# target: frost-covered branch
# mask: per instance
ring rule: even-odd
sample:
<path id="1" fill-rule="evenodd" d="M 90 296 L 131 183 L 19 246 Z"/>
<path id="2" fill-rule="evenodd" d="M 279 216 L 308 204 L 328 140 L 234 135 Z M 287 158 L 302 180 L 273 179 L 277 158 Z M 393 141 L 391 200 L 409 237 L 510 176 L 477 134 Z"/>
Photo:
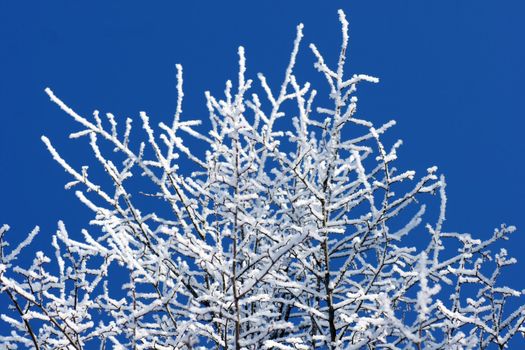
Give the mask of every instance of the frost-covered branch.
<path id="1" fill-rule="evenodd" d="M 348 44 L 348 21 L 341 10 L 342 43 L 335 66 L 331 68 L 315 45 L 310 45 L 323 83 L 301 82 L 295 69 L 304 33 L 300 24 L 283 81 L 275 90 L 260 72 L 255 82 L 249 78 L 244 47 L 239 48 L 239 72 L 236 83 L 227 80 L 223 97 L 205 92 L 211 128 L 203 131 L 200 120 L 183 119 L 183 69 L 177 64 L 177 103 L 172 121 L 154 123 L 155 117 L 139 112 L 140 128 L 133 128 L 132 120 L 95 111 L 92 117 L 81 116 L 47 88 L 48 97 L 76 122 L 81 129 L 70 134 L 71 139 L 85 139 L 95 161 L 79 167 L 63 157 L 47 137 L 41 137 L 52 157 L 72 178 L 65 189 L 76 187 L 76 196 L 93 214 L 89 229 L 70 235 L 62 221 L 51 240 L 53 254 L 38 252 L 27 267 L 16 259 L 26 252 L 40 229 L 36 228 L 13 249 L 9 248 L 8 225 L 0 227 L 0 290 L 13 306 L 1 318 L 0 348 L 69 349 L 413 349 L 504 349 L 514 335 L 525 330 L 525 306 L 508 309 L 509 301 L 522 296 L 522 292 L 497 283 L 505 268 L 517 262 L 503 249 L 493 255 L 494 247 L 516 229 L 503 225 L 487 240 L 474 239 L 470 234 L 450 232 L 445 229 L 446 202 L 445 181 L 434 166 L 418 177 L 413 170 L 401 171 L 395 167 L 401 140 L 389 145 L 381 137 L 396 123 L 392 121 L 377 125 L 358 116 L 356 93 L 360 83 L 378 83 L 378 79 L 363 74 L 345 75 Z M 425 225 L 427 205 L 437 193 L 441 202 L 437 223 Z M 426 245 L 414 245 L 413 235 L 427 235 Z M 329 102 L 318 103 L 315 97 L 328 89 Z"/>

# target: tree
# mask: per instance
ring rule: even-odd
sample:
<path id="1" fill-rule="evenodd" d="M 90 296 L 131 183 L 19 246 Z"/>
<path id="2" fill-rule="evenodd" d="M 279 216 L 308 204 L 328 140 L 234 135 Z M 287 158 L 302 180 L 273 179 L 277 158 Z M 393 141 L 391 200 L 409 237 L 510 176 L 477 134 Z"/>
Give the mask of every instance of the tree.
<path id="1" fill-rule="evenodd" d="M 10 251 L 5 237 L 10 227 L 1 227 L 0 286 L 12 303 L 11 313 L 0 316 L 10 328 L 0 335 L 1 349 L 29 348 L 38 349 L 188 349 L 197 348 L 238 349 L 472 349 L 505 348 L 513 336 L 524 331 L 525 306 L 506 311 L 505 303 L 523 292 L 496 285 L 502 269 L 516 261 L 503 249 L 493 255 L 490 250 L 498 240 L 505 240 L 516 228 L 502 224 L 487 241 L 444 230 L 446 200 L 444 176 L 438 177 L 436 167 L 429 168 L 424 176 L 416 180 L 414 171 L 398 171 L 394 166 L 401 140 L 387 147 L 380 136 L 396 123 L 392 121 L 378 127 L 357 117 L 355 91 L 360 82 L 378 83 L 378 79 L 364 75 L 344 76 L 349 27 L 343 12 L 339 11 L 343 38 L 337 66 L 331 70 L 315 46 L 309 45 L 318 62 L 314 65 L 328 83 L 330 107 L 316 107 L 316 90 L 296 79 L 294 69 L 302 37 L 302 25 L 297 26 L 297 35 L 281 87 L 274 91 L 261 73 L 257 76 L 264 99 L 254 92 L 253 81 L 246 78 L 245 49 L 239 48 L 239 73 L 236 89 L 228 80 L 223 100 L 206 93 L 210 129 L 206 132 L 197 131 L 201 121 L 182 119 L 183 83 L 181 66 L 177 64 L 177 109 L 171 125 L 161 122 L 155 131 L 146 112 L 140 114 L 145 142 L 132 141 L 132 119 L 121 122 L 109 112 L 103 119 L 96 110 L 92 119 L 83 118 L 46 88 L 49 97 L 82 127 L 70 138 L 88 138 L 91 151 L 110 181 L 91 179 L 87 165 L 77 170 L 59 155 L 48 138 L 41 137 L 53 157 L 74 179 L 66 187 L 82 186 L 75 196 L 94 213 L 91 230 L 82 230 L 82 238 L 72 238 L 61 221 L 52 240 L 54 259 L 38 251 L 30 267 L 17 266 L 17 257 L 39 232 L 36 227 L 20 245 Z M 427 194 L 438 194 L 441 202 L 437 223 L 421 227 L 426 207 L 422 202 Z M 426 245 L 415 247 L 413 236 L 428 232 Z M 114 274 L 127 275 L 125 285 L 112 284 Z"/>

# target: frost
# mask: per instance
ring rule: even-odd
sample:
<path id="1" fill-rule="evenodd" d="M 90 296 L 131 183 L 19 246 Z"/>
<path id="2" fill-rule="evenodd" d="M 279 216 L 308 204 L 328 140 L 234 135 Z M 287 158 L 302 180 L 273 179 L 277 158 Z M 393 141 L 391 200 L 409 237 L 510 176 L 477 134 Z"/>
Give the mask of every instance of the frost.
<path id="1" fill-rule="evenodd" d="M 156 117 L 139 111 L 139 128 L 133 129 L 132 119 L 95 111 L 92 117 L 82 117 L 47 88 L 48 97 L 80 125 L 70 138 L 86 137 L 97 163 L 74 168 L 45 136 L 41 138 L 53 158 L 72 178 L 64 187 L 77 187 L 76 197 L 94 214 L 89 227 L 74 240 L 62 221 L 51 239 L 52 255 L 39 252 L 25 265 L 18 258 L 38 234 L 38 227 L 12 249 L 7 242 L 9 226 L 0 227 L 0 289 L 13 308 L 1 316 L 0 348 L 73 349 L 295 349 L 485 349 L 491 344 L 503 350 L 515 334 L 525 331 L 525 306 L 504 310 L 505 302 L 522 296 L 522 292 L 498 283 L 502 271 L 517 261 L 504 249 L 491 253 L 498 241 L 506 240 L 516 227 L 503 225 L 484 241 L 468 234 L 444 231 L 447 200 L 445 179 L 433 166 L 419 179 L 414 171 L 394 168 L 402 142 L 384 143 L 381 136 L 396 124 L 393 120 L 377 126 L 357 114 L 357 87 L 363 83 L 377 83 L 379 79 L 363 74 L 345 75 L 349 23 L 341 10 L 342 44 L 335 66 L 331 68 L 316 45 L 310 44 L 318 70 L 328 85 L 328 98 L 318 103 L 313 86 L 322 84 L 302 82 L 295 71 L 303 36 L 303 24 L 299 25 L 281 85 L 272 88 L 261 72 L 255 82 L 249 78 L 246 49 L 239 47 L 239 72 L 235 82 L 226 81 L 223 97 L 205 92 L 211 130 L 203 130 L 202 121 L 183 119 L 183 68 L 177 64 L 177 101 L 172 122 L 159 124 Z M 437 195 L 440 205 L 436 224 L 427 224 L 426 209 L 429 195 Z M 87 170 L 100 166 L 110 181 L 99 182 Z M 427 231 L 427 246 L 413 247 L 413 235 L 421 236 Z M 115 273 L 127 282 L 115 286 Z"/>

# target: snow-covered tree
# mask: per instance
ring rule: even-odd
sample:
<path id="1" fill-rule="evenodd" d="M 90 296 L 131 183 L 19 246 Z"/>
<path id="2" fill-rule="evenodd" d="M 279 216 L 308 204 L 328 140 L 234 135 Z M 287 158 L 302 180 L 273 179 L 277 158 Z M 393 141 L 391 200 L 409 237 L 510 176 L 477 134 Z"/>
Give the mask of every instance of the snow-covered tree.
<path id="1" fill-rule="evenodd" d="M 70 138 L 87 138 L 97 165 L 103 169 L 109 180 L 94 180 L 85 165 L 77 169 L 65 160 L 46 137 L 41 137 L 52 156 L 73 178 L 66 188 L 77 187 L 76 197 L 95 214 L 89 229 L 71 237 L 62 221 L 52 239 L 53 257 L 38 251 L 29 267 L 18 264 L 17 257 L 39 231 L 36 227 L 15 249 L 8 248 L 7 224 L 0 229 L 0 290 L 11 302 L 11 310 L 1 315 L 0 348 L 65 349 L 473 349 L 505 348 L 512 337 L 523 330 L 525 307 L 504 308 L 507 301 L 523 293 L 496 283 L 504 267 L 516 262 L 503 249 L 493 255 L 494 244 L 516 230 L 503 224 L 487 241 L 445 230 L 445 181 L 433 166 L 420 178 L 413 172 L 394 168 L 401 140 L 387 146 L 380 138 L 395 122 L 391 121 L 379 126 L 358 117 L 356 91 L 358 83 L 376 83 L 378 79 L 365 75 L 344 75 L 349 26 L 341 10 L 342 44 L 336 67 L 329 67 L 315 45 L 309 45 L 330 97 L 317 103 L 316 90 L 293 74 L 303 35 L 299 24 L 290 60 L 279 89 L 271 88 L 262 74 L 257 74 L 257 83 L 247 78 L 244 48 L 239 48 L 239 73 L 236 83 L 228 81 L 222 99 L 206 93 L 210 129 L 182 117 L 183 89 L 182 67 L 178 64 L 177 107 L 172 122 L 153 127 L 146 112 L 140 112 L 141 130 L 132 129 L 132 119 L 121 120 L 110 113 L 101 116 L 97 110 L 91 119 L 78 114 L 46 88 L 49 98 L 81 126 Z M 423 225 L 427 194 L 436 194 L 441 203 L 436 224 Z M 415 243 L 414 236 L 426 236 L 425 244 Z"/>

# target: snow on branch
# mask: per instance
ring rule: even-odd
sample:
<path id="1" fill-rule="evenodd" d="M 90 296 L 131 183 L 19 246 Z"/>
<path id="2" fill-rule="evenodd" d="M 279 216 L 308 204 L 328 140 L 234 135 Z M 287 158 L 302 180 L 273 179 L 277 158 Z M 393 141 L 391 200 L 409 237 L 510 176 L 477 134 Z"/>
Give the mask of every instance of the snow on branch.
<path id="1" fill-rule="evenodd" d="M 433 166 L 419 178 L 413 170 L 400 171 L 394 167 L 402 141 L 390 145 L 382 141 L 382 135 L 395 124 L 394 120 L 378 126 L 358 115 L 356 91 L 360 83 L 377 83 L 379 79 L 363 74 L 345 75 L 349 37 L 346 16 L 341 10 L 342 42 L 336 66 L 331 68 L 315 45 L 310 45 L 319 72 L 329 87 L 329 104 L 316 104 L 316 83 L 301 82 L 295 69 L 303 36 L 303 24 L 299 25 L 281 86 L 271 87 L 262 73 L 257 74 L 258 90 L 249 76 L 245 49 L 240 46 L 237 85 L 228 80 L 223 97 L 205 92 L 211 128 L 202 131 L 201 121 L 183 119 L 183 68 L 177 64 L 176 107 L 172 122 L 155 124 L 155 117 L 139 112 L 141 128 L 132 129 L 132 120 L 95 111 L 92 117 L 82 117 L 47 88 L 45 93 L 81 127 L 69 136 L 74 139 L 86 137 L 96 162 L 88 165 L 104 170 L 105 180 L 89 174 L 87 164 L 78 169 L 59 153 L 47 137 L 41 138 L 53 158 L 72 178 L 65 189 L 76 187 L 76 196 L 94 214 L 90 228 L 73 237 L 61 221 L 51 243 L 53 257 L 38 251 L 27 267 L 16 258 L 30 248 L 38 227 L 11 250 L 8 225 L 0 227 L 0 293 L 4 293 L 13 307 L 0 318 L 0 347 L 4 349 L 279 349 L 471 349 L 506 348 L 514 335 L 525 330 L 525 306 L 508 308 L 509 301 L 522 297 L 522 292 L 497 283 L 504 270 L 516 262 L 504 249 L 493 255 L 494 246 L 516 229 L 503 225 L 484 241 L 467 234 L 445 231 L 446 202 L 445 179 Z M 440 200 L 437 223 L 421 226 L 426 219 L 427 201 Z M 412 236 L 428 234 L 427 246 L 414 246 Z M 289 123 L 275 122 L 289 114 Z"/>

